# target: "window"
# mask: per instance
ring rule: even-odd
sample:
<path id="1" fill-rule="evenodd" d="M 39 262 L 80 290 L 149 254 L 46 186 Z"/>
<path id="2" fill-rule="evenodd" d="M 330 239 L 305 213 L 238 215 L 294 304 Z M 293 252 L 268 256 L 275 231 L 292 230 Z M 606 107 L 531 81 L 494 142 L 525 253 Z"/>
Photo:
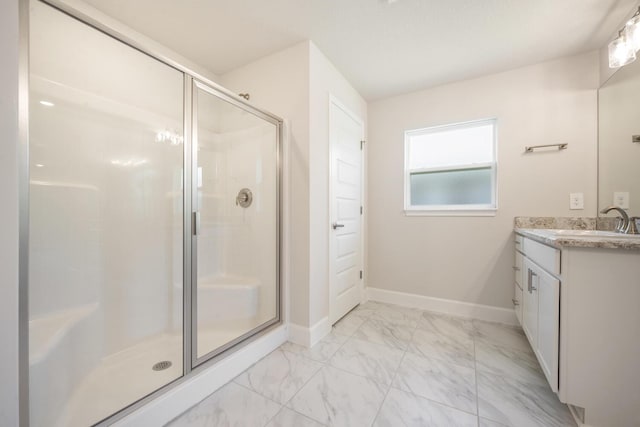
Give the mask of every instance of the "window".
<path id="1" fill-rule="evenodd" d="M 496 204 L 496 119 L 484 120 L 405 131 L 405 211 L 409 214 L 495 215 Z"/>

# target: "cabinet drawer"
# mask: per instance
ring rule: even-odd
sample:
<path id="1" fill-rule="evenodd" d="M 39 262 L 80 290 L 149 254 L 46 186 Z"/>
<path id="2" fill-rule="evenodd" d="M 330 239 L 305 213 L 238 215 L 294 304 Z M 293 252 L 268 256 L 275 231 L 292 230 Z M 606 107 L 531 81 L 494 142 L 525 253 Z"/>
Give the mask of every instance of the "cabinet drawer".
<path id="1" fill-rule="evenodd" d="M 523 242 L 523 250 L 525 255 L 547 271 L 555 275 L 560 275 L 560 250 L 529 239 L 525 238 Z"/>

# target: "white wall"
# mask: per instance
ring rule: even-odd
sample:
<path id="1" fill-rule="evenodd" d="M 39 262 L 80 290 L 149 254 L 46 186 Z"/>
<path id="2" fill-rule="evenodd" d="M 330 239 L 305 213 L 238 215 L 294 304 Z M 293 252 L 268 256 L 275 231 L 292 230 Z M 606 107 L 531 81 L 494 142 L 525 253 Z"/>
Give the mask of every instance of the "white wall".
<path id="1" fill-rule="evenodd" d="M 18 124 L 18 74 L 19 62 L 18 39 L 19 35 L 18 16 L 18 0 L 11 0 L 0 3 L 0 55 L 2 62 L 0 69 L 0 196 L 3 202 L 0 211 L 0 270 L 2 274 L 0 281 L 0 354 L 0 425 L 7 426 L 18 425 L 18 268 Z"/>
<path id="2" fill-rule="evenodd" d="M 310 46 L 310 149 L 310 179 L 310 273 L 309 277 L 310 299 L 310 325 L 314 325 L 329 314 L 329 238 L 331 218 L 329 216 L 329 105 L 330 95 L 334 96 L 353 113 L 363 121 L 366 129 L 367 111 L 366 102 L 320 50 L 311 41 Z"/>
<path id="3" fill-rule="evenodd" d="M 369 105 L 368 184 L 369 217 L 368 230 L 368 285 L 372 287 L 500 307 L 511 307 L 513 280 L 512 266 L 514 249 L 512 233 L 514 216 L 595 216 L 596 201 L 598 52 L 581 55 L 451 84 L 375 102 Z M 498 210 L 495 217 L 408 217 L 403 214 L 403 130 L 490 117 L 498 118 Z M 524 146 L 568 142 L 568 150 L 523 154 Z M 569 192 L 584 192 L 585 210 L 569 211 Z"/>

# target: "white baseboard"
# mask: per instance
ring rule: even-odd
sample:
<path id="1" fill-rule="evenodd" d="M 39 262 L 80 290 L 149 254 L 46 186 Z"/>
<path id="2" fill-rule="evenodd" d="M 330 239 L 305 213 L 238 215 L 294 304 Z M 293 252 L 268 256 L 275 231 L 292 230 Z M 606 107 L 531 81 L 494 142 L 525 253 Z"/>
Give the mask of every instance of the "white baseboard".
<path id="1" fill-rule="evenodd" d="M 331 332 L 331 325 L 328 317 L 325 317 L 312 326 L 313 327 L 307 328 L 299 325 L 291 324 L 289 326 L 289 341 L 307 347 L 311 347 Z"/>
<path id="2" fill-rule="evenodd" d="M 367 292 L 369 300 L 416 308 L 441 313 L 470 318 L 513 325 L 519 325 L 514 310 L 491 306 L 470 303 L 454 300 L 444 299 L 382 289 L 368 287 Z"/>
<path id="3" fill-rule="evenodd" d="M 570 404 L 566 404 L 577 426 L 582 427 L 594 427 L 584 423 L 581 416 L 578 413 L 578 412 L 577 408 Z"/>
<path id="4" fill-rule="evenodd" d="M 289 331 L 288 340 L 291 342 L 302 346 L 309 347 L 310 341 L 310 336 L 309 329 L 302 326 L 290 323 L 289 326 Z"/>
<path id="5" fill-rule="evenodd" d="M 151 426 L 160 426 L 164 425 L 217 390 L 249 367 L 287 341 L 288 332 L 286 326 L 282 325 L 251 343 L 190 379 L 182 383 L 114 424 L 118 427 Z"/>

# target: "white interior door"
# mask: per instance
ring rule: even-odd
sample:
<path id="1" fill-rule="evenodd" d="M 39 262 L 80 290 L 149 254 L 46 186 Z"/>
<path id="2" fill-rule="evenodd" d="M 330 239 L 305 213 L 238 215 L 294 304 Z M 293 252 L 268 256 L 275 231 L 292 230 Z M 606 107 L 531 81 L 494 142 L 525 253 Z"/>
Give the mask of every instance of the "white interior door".
<path id="1" fill-rule="evenodd" d="M 330 199 L 330 268 L 330 319 L 332 324 L 361 302 L 363 290 L 362 281 L 363 257 L 362 230 L 362 151 L 361 142 L 364 136 L 363 123 L 332 98 L 330 105 Z"/>

